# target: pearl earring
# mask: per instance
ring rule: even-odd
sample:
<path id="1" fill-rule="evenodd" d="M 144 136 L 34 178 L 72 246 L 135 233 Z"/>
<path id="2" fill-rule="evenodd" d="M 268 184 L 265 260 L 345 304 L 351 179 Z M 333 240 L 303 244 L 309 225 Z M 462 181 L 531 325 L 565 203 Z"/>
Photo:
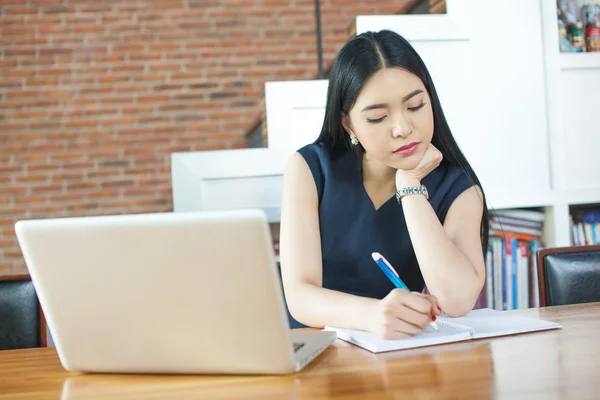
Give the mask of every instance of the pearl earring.
<path id="1" fill-rule="evenodd" d="M 359 142 L 356 136 L 351 136 L 351 144 L 355 146 L 359 144 Z"/>

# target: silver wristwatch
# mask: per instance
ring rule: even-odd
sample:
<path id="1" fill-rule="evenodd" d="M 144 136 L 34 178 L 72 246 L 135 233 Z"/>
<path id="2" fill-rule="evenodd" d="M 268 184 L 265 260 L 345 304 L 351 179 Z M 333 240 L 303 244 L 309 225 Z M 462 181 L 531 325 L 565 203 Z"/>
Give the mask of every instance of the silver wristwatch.
<path id="1" fill-rule="evenodd" d="M 396 198 L 399 204 L 401 201 L 402 197 L 406 196 L 407 195 L 413 195 L 415 194 L 424 195 L 427 200 L 428 198 L 428 193 L 427 188 L 423 185 L 419 186 L 421 187 L 406 187 L 401 189 L 396 192 Z"/>

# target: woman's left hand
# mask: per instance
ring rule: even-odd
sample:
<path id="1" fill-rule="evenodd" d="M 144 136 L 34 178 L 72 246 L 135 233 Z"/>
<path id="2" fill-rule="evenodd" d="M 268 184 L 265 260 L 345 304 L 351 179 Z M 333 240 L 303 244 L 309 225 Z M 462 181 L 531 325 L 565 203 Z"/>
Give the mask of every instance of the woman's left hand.
<path id="1" fill-rule="evenodd" d="M 429 143 L 429 147 L 428 147 L 419 163 L 412 170 L 404 170 L 398 169 L 395 176 L 396 186 L 398 190 L 409 186 L 419 186 L 422 179 L 439 166 L 443 159 L 443 155 L 436 147 Z"/>

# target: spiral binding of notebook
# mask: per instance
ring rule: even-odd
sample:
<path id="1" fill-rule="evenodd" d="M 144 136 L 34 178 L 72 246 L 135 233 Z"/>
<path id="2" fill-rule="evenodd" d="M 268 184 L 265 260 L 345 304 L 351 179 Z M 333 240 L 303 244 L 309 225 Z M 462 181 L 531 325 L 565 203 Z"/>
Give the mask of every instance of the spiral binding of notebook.
<path id="1" fill-rule="evenodd" d="M 447 327 L 463 332 L 470 332 L 468 333 L 473 334 L 475 333 L 474 329 L 471 328 L 467 326 L 452 322 L 448 320 L 443 318 L 439 318 L 437 321 L 438 325 L 444 326 Z"/>

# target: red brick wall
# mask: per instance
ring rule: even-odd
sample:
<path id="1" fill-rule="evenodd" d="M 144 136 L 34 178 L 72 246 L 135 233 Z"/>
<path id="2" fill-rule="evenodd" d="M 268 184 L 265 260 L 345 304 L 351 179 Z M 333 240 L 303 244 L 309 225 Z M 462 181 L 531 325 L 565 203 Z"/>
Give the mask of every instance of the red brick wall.
<path id="1" fill-rule="evenodd" d="M 246 134 L 258 117 L 264 82 L 272 80 L 310 79 L 316 76 L 316 62 L 313 0 L 188 0 L 184 1 L 0 0 L 0 275 L 27 272 L 12 228 L 16 220 L 26 218 L 168 211 L 172 209 L 169 156 L 172 152 L 244 147 Z M 325 60 L 329 64 L 347 38 L 346 28 L 357 14 L 393 14 L 415 0 L 322 0 L 322 14 Z"/>

